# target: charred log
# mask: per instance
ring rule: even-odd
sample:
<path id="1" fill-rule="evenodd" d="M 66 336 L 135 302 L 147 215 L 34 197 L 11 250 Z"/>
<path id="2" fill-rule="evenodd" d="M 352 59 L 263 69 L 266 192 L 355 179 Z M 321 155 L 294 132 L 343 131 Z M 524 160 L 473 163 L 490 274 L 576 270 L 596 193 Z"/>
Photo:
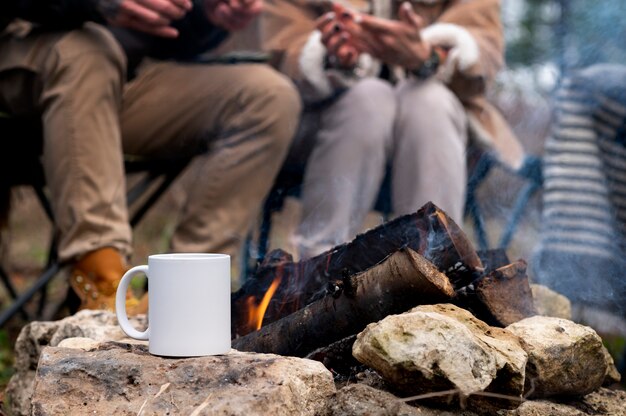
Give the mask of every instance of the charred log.
<path id="1" fill-rule="evenodd" d="M 340 289 L 334 293 L 312 303 L 290 315 L 265 326 L 259 330 L 234 340 L 233 347 L 239 350 L 299 356 L 303 356 L 322 346 L 327 345 L 360 331 L 368 324 L 379 320 L 390 314 L 403 312 L 417 305 L 437 303 L 449 300 L 454 294 L 454 290 L 448 278 L 423 256 L 408 248 L 395 253 L 381 263 L 359 274 L 339 280 Z"/>
<path id="2" fill-rule="evenodd" d="M 298 310 L 325 295 L 328 286 L 364 271 L 381 262 L 392 254 L 404 248 L 410 248 L 435 264 L 438 270 L 447 274 L 455 289 L 465 286 L 477 278 L 483 270 L 481 261 L 468 238 L 458 226 L 441 210 L 429 202 L 417 212 L 397 218 L 356 237 L 353 241 L 339 246 L 318 256 L 298 262 L 290 262 L 286 254 L 278 255 L 274 253 L 271 261 L 264 261 L 257 271 L 232 298 L 233 335 L 243 335 L 253 330 L 250 326 L 245 311 L 250 302 L 258 303 L 275 279 L 280 277 L 280 284 L 265 314 L 264 323 L 273 322 Z"/>
<path id="3" fill-rule="evenodd" d="M 485 273 L 489 273 L 494 270 L 511 264 L 510 260 L 504 249 L 493 249 L 491 250 L 479 251 L 478 254 L 484 267 Z"/>
<path id="4" fill-rule="evenodd" d="M 490 325 L 504 327 L 518 321 L 536 314 L 530 284 L 526 273 L 527 265 L 524 260 L 519 260 L 511 264 L 493 270 L 472 284 L 458 291 L 454 303 L 469 310 L 476 316 Z"/>
<path id="5" fill-rule="evenodd" d="M 356 335 L 351 335 L 325 346 L 323 346 L 306 355 L 306 358 L 321 362 L 325 367 L 331 371 L 336 382 L 347 382 L 357 374 L 367 368 L 352 356 L 352 350 L 353 345 L 356 339 Z"/>

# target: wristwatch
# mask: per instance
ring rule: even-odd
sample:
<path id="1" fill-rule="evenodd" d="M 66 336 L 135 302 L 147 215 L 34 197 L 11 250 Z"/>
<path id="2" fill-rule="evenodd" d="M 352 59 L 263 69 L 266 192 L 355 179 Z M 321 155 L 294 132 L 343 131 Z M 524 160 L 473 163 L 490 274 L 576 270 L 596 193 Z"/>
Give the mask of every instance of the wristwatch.
<path id="1" fill-rule="evenodd" d="M 431 47 L 431 53 L 428 59 L 425 60 L 420 67 L 409 71 L 413 75 L 419 79 L 424 80 L 430 77 L 436 73 L 439 66 L 441 62 L 440 56 L 435 47 Z"/>

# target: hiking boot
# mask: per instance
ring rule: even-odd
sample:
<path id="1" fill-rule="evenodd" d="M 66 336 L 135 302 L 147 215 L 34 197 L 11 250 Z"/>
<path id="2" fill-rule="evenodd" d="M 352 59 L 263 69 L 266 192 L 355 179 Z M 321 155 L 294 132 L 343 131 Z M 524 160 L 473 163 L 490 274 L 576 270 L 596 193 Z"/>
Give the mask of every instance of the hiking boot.
<path id="1" fill-rule="evenodd" d="M 115 249 L 111 247 L 105 247 L 91 252 L 82 257 L 74 266 L 70 276 L 70 286 L 81 301 L 79 310 L 88 309 L 115 311 L 115 301 L 117 288 L 122 276 L 129 269 L 121 254 Z M 147 302 L 140 302 L 129 289 L 127 293 L 127 315 L 132 315 L 145 312 L 147 308 Z"/>

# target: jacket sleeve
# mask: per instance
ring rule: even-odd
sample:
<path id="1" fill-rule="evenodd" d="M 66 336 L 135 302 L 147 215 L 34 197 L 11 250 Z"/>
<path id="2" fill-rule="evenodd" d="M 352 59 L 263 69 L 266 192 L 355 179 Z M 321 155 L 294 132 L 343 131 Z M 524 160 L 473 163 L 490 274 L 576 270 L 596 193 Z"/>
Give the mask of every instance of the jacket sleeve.
<path id="1" fill-rule="evenodd" d="M 79 26 L 86 21 L 92 21 L 101 23 L 105 21 L 98 11 L 96 7 L 95 1 L 85 0 L 2 0 L 0 8 L 0 16 L 7 21 L 15 18 L 19 18 L 40 24 L 48 28 L 57 29 L 70 29 Z"/>
<path id="2" fill-rule="evenodd" d="M 348 87 L 354 80 L 363 75 L 376 72 L 377 68 L 369 56 L 362 56 L 356 71 L 344 71 L 327 67 L 326 50 L 321 41 L 321 34 L 316 29 L 316 19 L 331 7 L 320 1 L 302 0 L 265 0 L 265 6 L 262 24 L 262 47 L 265 51 L 276 52 L 282 55 L 280 70 L 292 79 L 300 91 L 303 98 L 306 102 L 314 102 L 323 100 L 332 96 L 339 90 Z"/>
<path id="3" fill-rule="evenodd" d="M 504 41 L 503 30 L 500 18 L 500 0 L 475 0 L 458 3 L 450 8 L 432 25 L 423 30 L 422 37 L 436 46 L 441 46 L 449 50 L 448 56 L 439 74 L 460 99 L 464 101 L 485 93 L 486 87 L 492 82 L 504 63 Z"/>

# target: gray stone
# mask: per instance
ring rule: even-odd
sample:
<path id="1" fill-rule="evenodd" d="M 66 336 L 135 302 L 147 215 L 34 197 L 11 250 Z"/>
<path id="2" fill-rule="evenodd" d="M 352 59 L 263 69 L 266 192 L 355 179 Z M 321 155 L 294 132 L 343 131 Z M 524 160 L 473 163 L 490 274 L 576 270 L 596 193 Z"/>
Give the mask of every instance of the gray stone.
<path id="1" fill-rule="evenodd" d="M 542 400 L 538 400 L 536 401 L 527 401 L 521 404 L 517 409 L 510 411 L 503 411 L 498 413 L 498 416 L 585 416 L 586 414 L 573 407 L 563 404 Z"/>
<path id="2" fill-rule="evenodd" d="M 466 410 L 443 410 L 430 408 L 425 406 L 411 405 L 406 403 L 401 399 L 388 392 L 383 391 L 361 384 L 353 384 L 344 387 L 329 399 L 326 407 L 320 416 L 368 416 L 372 415 L 381 416 L 477 416 L 476 413 Z"/>
<path id="3" fill-rule="evenodd" d="M 336 392 L 331 373 L 319 362 L 299 358 L 232 351 L 226 355 L 177 359 L 167 359 L 149 354 L 145 345 L 108 342 L 88 351 L 78 348 L 47 347 L 42 352 L 37 372 L 32 403 L 33 413 L 40 416 L 74 414 L 115 415 L 241 415 L 251 416 L 258 415 L 314 415 L 320 412 L 329 396 Z"/>
<path id="4" fill-rule="evenodd" d="M 607 348 L 603 344 L 603 352 L 607 366 L 607 371 L 603 383 L 604 386 L 609 386 L 613 384 L 619 383 L 621 380 L 621 375 L 615 365 L 614 360 Z"/>
<path id="5" fill-rule="evenodd" d="M 581 398 L 568 400 L 562 400 L 558 402 L 543 400 L 533 400 L 525 402 L 515 410 L 497 412 L 498 416 L 599 416 L 603 415 L 610 416 L 626 416 L 626 392 L 619 390 L 613 390 L 602 388 Z"/>
<path id="6" fill-rule="evenodd" d="M 546 286 L 537 284 L 530 284 L 535 307 L 538 315 L 555 317 L 572 320 L 572 308 L 570 300 L 565 296 L 554 291 Z"/>
<path id="7" fill-rule="evenodd" d="M 353 354 L 358 360 L 376 370 L 395 389 L 409 395 L 455 390 L 455 395 L 466 397 L 474 393 L 485 391 L 510 396 L 511 400 L 486 399 L 499 407 L 517 407 L 524 389 L 524 376 L 527 357 L 517 337 L 502 329 L 490 327 L 467 311 L 452 304 L 419 306 L 404 314 L 389 316 L 377 323 L 371 324 L 358 336 L 353 348 Z M 483 396 L 472 397 L 475 406 L 484 407 L 488 405 Z"/>
<path id="8" fill-rule="evenodd" d="M 123 340 L 126 336 L 119 327 L 114 313 L 102 311 L 91 311 L 85 310 L 59 321 L 49 322 L 31 322 L 22 329 L 16 341 L 15 348 L 15 373 L 9 383 L 5 392 L 12 414 L 22 416 L 31 415 L 31 402 L 35 372 L 42 348 L 46 346 L 56 346 L 65 339 L 78 337 L 91 339 L 95 341 L 118 340 Z M 139 329 L 146 328 L 146 316 L 139 316 L 130 319 L 132 323 Z"/>
<path id="9" fill-rule="evenodd" d="M 582 398 L 580 401 L 568 403 L 569 405 L 590 415 L 626 416 L 626 391 L 620 390 L 613 390 L 605 388 L 601 388 Z"/>
<path id="10" fill-rule="evenodd" d="M 531 391 L 531 397 L 540 398 L 558 395 L 568 395 L 581 396 L 589 393 L 597 389 L 601 386 L 608 371 L 608 367 L 601 339 L 593 329 L 564 319 L 541 316 L 535 316 L 510 325 L 506 329 L 520 337 L 523 341 L 524 348 L 528 354 L 528 362 L 526 374 L 527 380 L 527 390 Z"/>
<path id="11" fill-rule="evenodd" d="M 353 384 L 342 388 L 333 396 L 327 401 L 327 405 L 320 416 L 365 416 L 369 415 L 392 416 L 424 416 L 424 414 L 418 409 L 408 405 L 392 394 L 361 384 Z"/>

